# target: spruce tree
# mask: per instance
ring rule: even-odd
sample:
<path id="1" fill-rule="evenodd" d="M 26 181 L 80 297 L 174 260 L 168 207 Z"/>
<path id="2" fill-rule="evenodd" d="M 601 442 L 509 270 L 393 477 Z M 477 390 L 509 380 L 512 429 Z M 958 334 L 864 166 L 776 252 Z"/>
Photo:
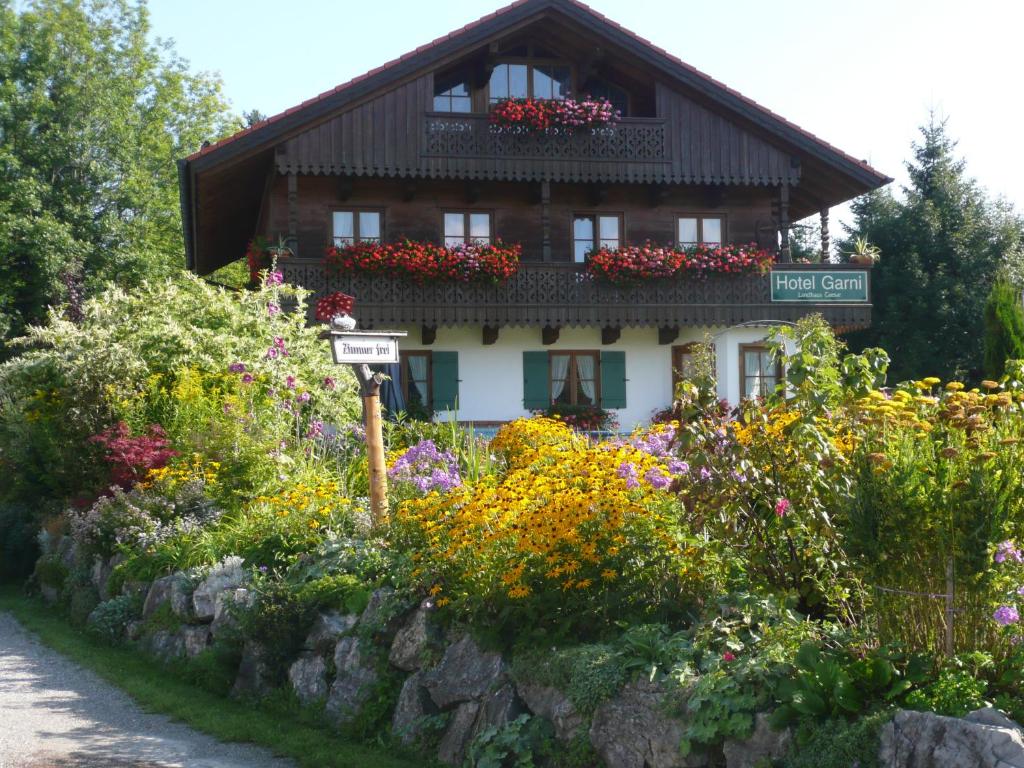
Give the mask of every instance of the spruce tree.
<path id="1" fill-rule="evenodd" d="M 984 372 L 989 379 L 998 380 L 1005 371 L 1005 362 L 1010 359 L 1024 359 L 1024 309 L 1021 302 L 1021 291 L 1004 278 L 998 278 L 994 284 L 985 308 Z"/>
<path id="2" fill-rule="evenodd" d="M 928 376 L 977 380 L 983 375 L 984 304 L 1001 265 L 1022 240 L 1022 221 L 1005 202 L 991 201 L 975 181 L 967 176 L 964 161 L 955 156 L 955 142 L 947 134 L 945 121 L 932 120 L 921 128 L 922 140 L 913 145 L 913 159 L 906 164 L 910 182 L 899 199 L 887 190 L 871 193 L 853 202 L 854 224 L 848 230 L 850 238 L 865 237 L 881 249 L 882 257 L 872 274 L 873 321 L 870 329 L 850 335 L 849 344 L 855 350 L 876 346 L 884 347 L 891 355 L 890 381 L 897 381 Z"/>

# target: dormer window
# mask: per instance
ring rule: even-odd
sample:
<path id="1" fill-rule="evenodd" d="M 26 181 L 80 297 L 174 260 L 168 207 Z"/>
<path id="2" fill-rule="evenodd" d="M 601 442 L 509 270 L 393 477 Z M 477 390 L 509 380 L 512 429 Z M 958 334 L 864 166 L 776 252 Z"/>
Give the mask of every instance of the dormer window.
<path id="1" fill-rule="evenodd" d="M 489 84 L 489 102 L 493 104 L 511 98 L 524 98 L 565 99 L 571 91 L 572 81 L 571 67 L 565 64 L 549 63 L 508 62 L 496 65 L 492 72 Z"/>
<path id="2" fill-rule="evenodd" d="M 452 73 L 448 75 L 436 77 L 435 82 L 433 108 L 435 112 L 472 112 L 472 101 L 468 78 L 464 73 Z"/>

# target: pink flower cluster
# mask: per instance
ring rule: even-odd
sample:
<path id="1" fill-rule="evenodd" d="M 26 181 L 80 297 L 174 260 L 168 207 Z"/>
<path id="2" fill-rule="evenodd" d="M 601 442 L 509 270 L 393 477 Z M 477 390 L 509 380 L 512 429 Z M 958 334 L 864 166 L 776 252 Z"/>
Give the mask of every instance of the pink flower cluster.
<path id="1" fill-rule="evenodd" d="M 513 128 L 538 133 L 552 130 L 571 133 L 579 128 L 598 127 L 611 124 L 619 120 L 620 114 L 608 100 L 601 98 L 585 97 L 579 100 L 570 98 L 558 99 L 510 98 L 495 104 L 490 115 L 490 123 L 500 128 Z"/>

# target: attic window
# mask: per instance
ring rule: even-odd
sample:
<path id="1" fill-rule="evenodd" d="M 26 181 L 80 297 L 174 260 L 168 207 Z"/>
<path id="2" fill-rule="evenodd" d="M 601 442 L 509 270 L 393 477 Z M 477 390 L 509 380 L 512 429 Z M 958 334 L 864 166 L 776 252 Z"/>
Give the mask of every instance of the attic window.
<path id="1" fill-rule="evenodd" d="M 496 65 L 491 76 L 489 86 L 489 101 L 493 104 L 509 98 L 524 98 L 565 99 L 571 91 L 572 71 L 568 65 L 552 63 L 509 62 Z"/>
<path id="2" fill-rule="evenodd" d="M 584 93 L 596 98 L 603 98 L 610 102 L 622 115 L 627 115 L 629 106 L 629 96 L 626 90 L 616 85 L 604 80 L 589 80 L 584 89 Z"/>
<path id="3" fill-rule="evenodd" d="M 435 112 L 472 112 L 472 100 L 467 76 L 463 73 L 452 73 L 448 75 L 435 78 L 433 107 Z"/>

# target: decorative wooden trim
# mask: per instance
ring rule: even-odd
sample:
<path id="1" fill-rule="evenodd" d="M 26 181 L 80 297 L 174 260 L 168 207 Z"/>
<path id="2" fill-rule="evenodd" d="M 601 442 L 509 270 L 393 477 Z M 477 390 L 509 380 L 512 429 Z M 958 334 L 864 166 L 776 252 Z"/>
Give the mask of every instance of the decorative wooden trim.
<path id="1" fill-rule="evenodd" d="M 557 342 L 560 334 L 560 327 L 556 326 L 545 325 L 542 329 L 542 344 L 546 346 L 551 345 Z"/>
<path id="2" fill-rule="evenodd" d="M 435 326 L 421 325 L 421 343 L 425 346 L 430 346 L 436 341 L 437 327 Z"/>
<path id="3" fill-rule="evenodd" d="M 621 327 L 614 327 L 606 326 L 601 329 L 601 343 L 606 346 L 613 344 L 618 341 L 621 335 Z"/>
<path id="4" fill-rule="evenodd" d="M 668 345 L 673 343 L 678 338 L 680 331 L 679 326 L 663 326 L 658 328 L 658 345 Z"/>
<path id="5" fill-rule="evenodd" d="M 770 274 L 710 275 L 701 279 L 660 280 L 621 287 L 583 278 L 583 266 L 572 263 L 523 262 L 515 275 L 500 284 L 478 283 L 436 283 L 419 285 L 411 281 L 364 275 L 339 275 L 325 267 L 323 259 L 288 258 L 279 264 L 287 282 L 304 286 L 315 293 L 311 300 L 338 290 L 357 297 L 357 314 L 361 327 L 458 326 L 481 325 L 550 328 L 544 338 L 554 344 L 560 327 L 726 327 L 742 323 L 794 322 L 811 313 L 820 313 L 832 326 L 852 329 L 870 326 L 872 304 L 771 303 Z M 800 270 L 866 270 L 865 266 L 829 264 L 825 265 L 799 265 Z M 776 270 L 785 270 L 788 265 L 774 265 Z"/>
<path id="6" fill-rule="evenodd" d="M 494 326 L 484 325 L 482 328 L 482 341 L 483 345 L 492 345 L 497 342 L 499 334 L 499 326 Z"/>

